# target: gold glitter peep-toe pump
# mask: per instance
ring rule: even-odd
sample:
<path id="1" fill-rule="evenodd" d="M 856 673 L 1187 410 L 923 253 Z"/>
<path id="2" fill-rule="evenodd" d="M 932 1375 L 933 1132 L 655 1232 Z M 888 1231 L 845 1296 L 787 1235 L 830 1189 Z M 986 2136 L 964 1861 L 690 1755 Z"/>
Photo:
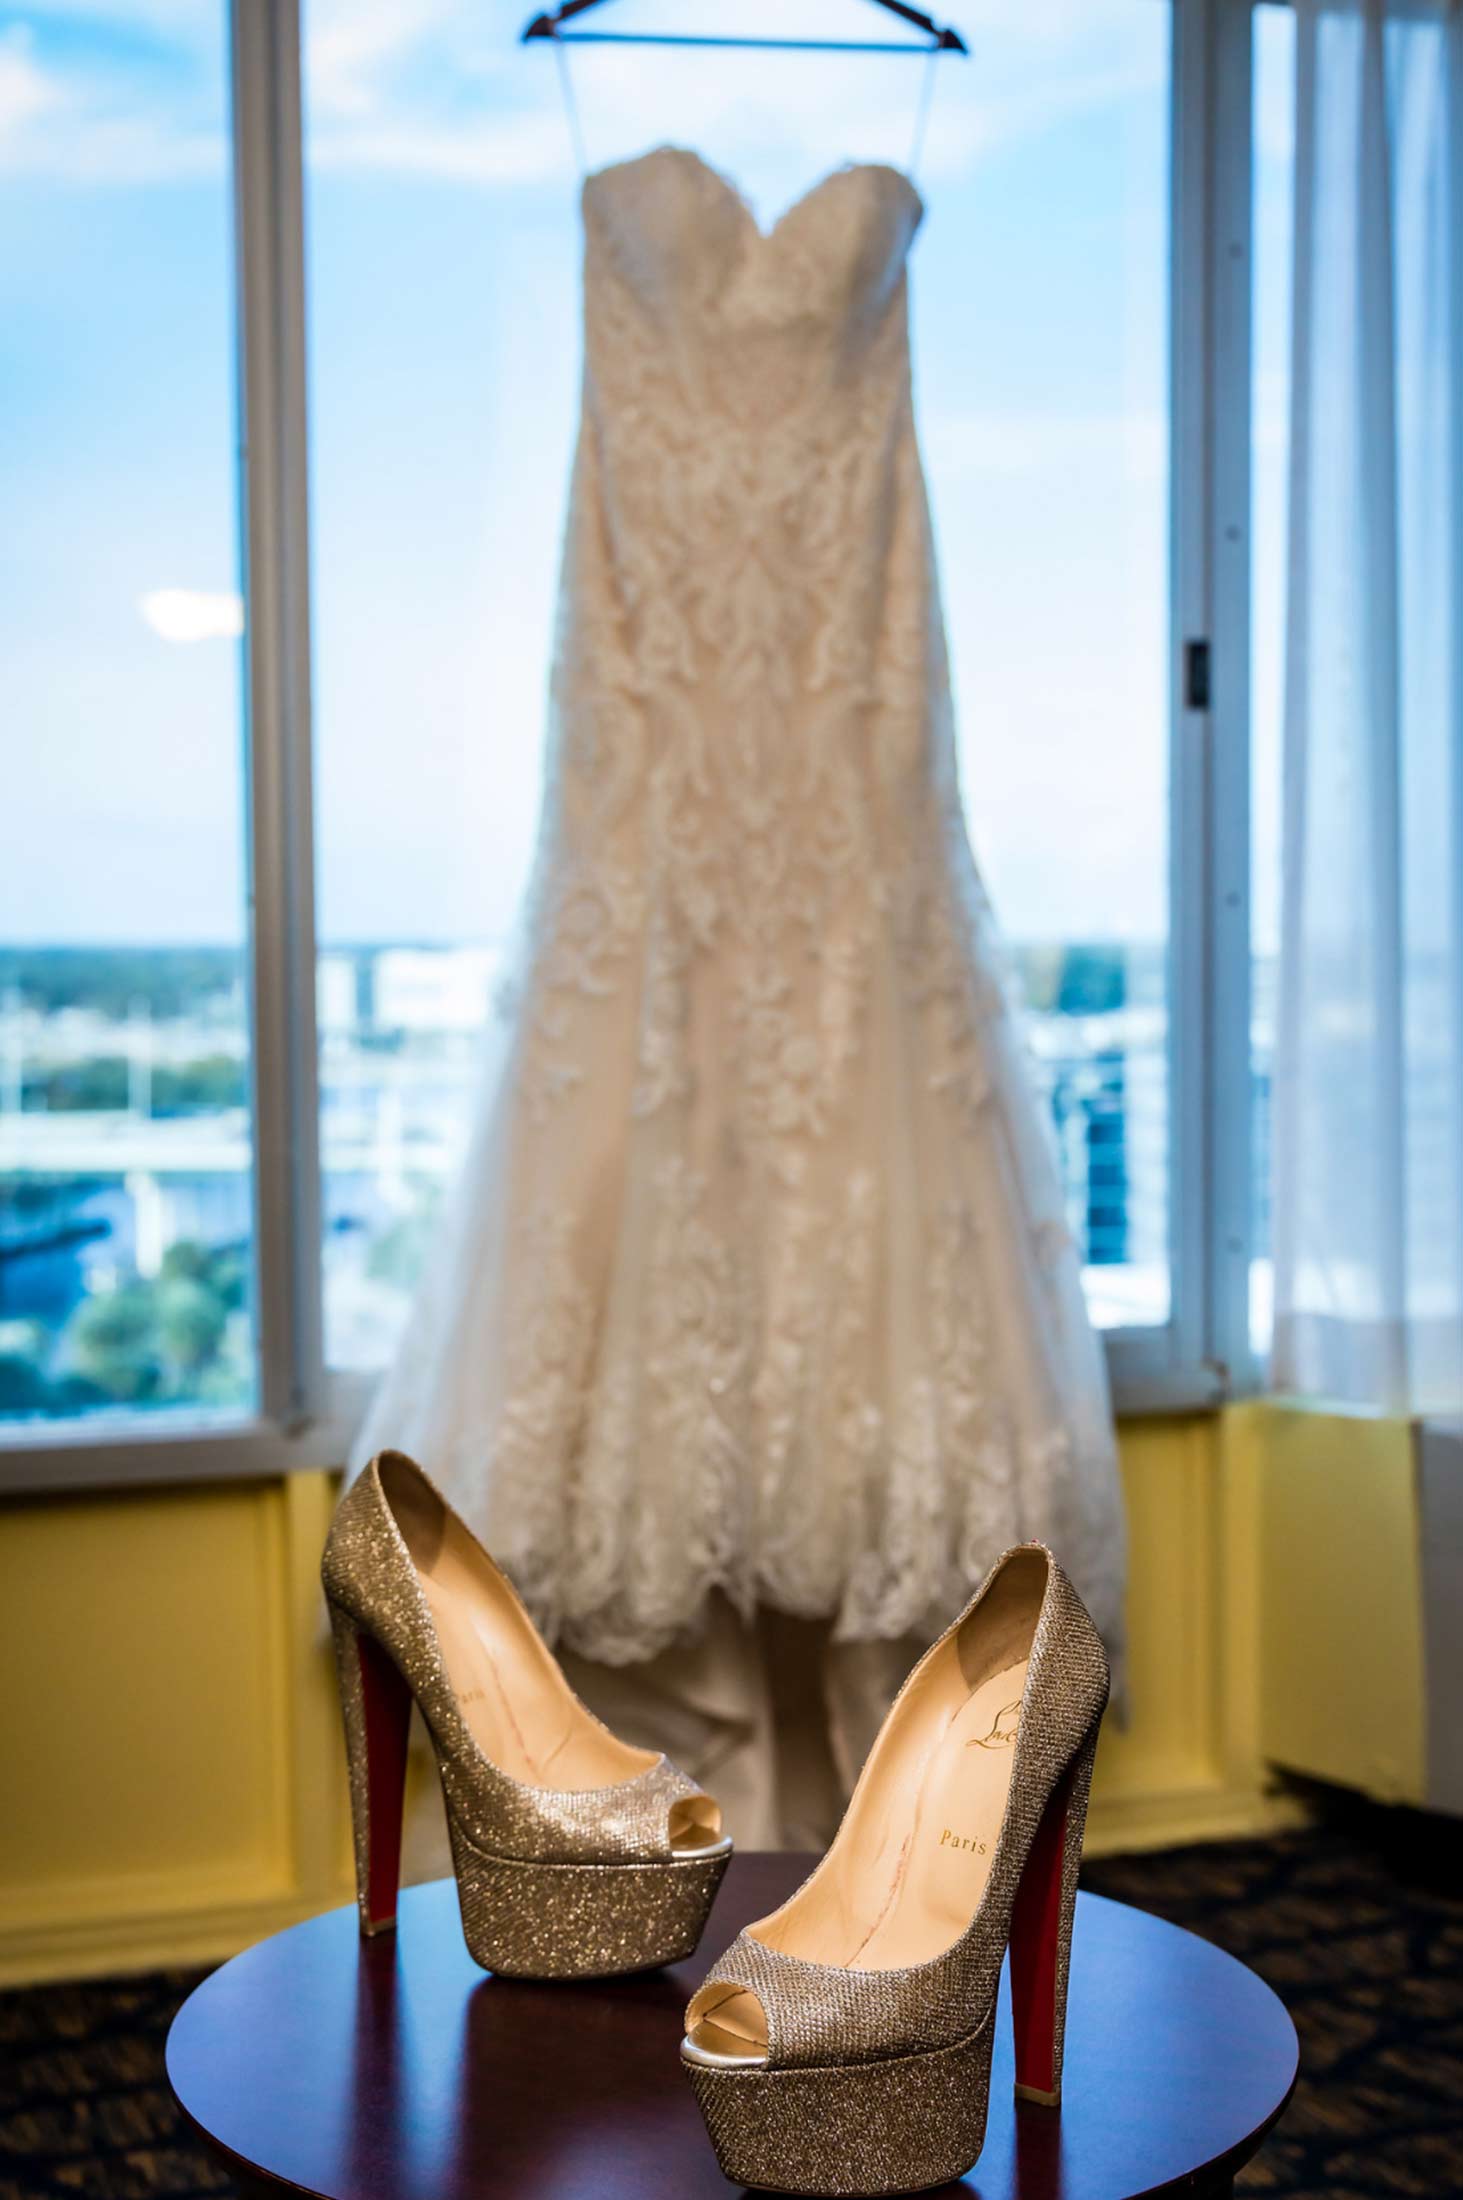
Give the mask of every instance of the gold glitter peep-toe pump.
<path id="1" fill-rule="evenodd" d="M 490 1971 L 527 1978 L 590 1978 L 651 1968 L 694 1953 L 731 1850 L 718 1806 L 664 1758 L 618 1741 L 575 1697 L 509 1582 L 420 1469 L 404 1455 L 387 1451 L 375 1458 L 342 1498 L 327 1540 L 321 1570 L 334 1634 L 346 1739 L 361 1928 L 368 1936 L 395 1926 L 408 1727 L 413 1700 L 424 1719 L 441 1777 L 465 1939 L 473 1959 Z"/>
<path id="2" fill-rule="evenodd" d="M 1110 1683 L 1104 1646 L 1069 1581 L 1041 1545 L 1008 1551 L 961 1616 L 916 1667 L 884 1722 L 830 1851 L 791 1900 L 741 1934 L 691 2001 L 681 2053 L 723 2172 L 734 2184 L 811 2195 L 875 2195 L 924 2189 L 965 2175 L 983 2147 L 998 1980 L 1010 1945 L 1018 2097 L 1058 2104 L 1072 1923 L 1093 1756 Z"/>

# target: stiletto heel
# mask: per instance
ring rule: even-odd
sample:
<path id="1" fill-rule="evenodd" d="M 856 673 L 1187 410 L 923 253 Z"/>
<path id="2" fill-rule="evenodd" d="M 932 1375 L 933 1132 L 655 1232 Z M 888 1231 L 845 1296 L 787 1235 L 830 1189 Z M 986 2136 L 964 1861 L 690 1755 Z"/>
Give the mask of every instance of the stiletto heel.
<path id="1" fill-rule="evenodd" d="M 1078 1874 L 1097 1738 L 1096 1730 L 1049 1799 L 1023 1871 L 1013 1908 L 1010 1933 L 1010 1978 L 1015 2048 L 1015 2097 L 1050 2107 L 1060 2106 L 1066 2006 Z"/>
<path id="2" fill-rule="evenodd" d="M 817 2196 L 872 2196 L 921 2190 L 965 2175 L 983 2147 L 999 1974 L 1010 1943 L 1019 2092 L 1056 2102 L 1076 1883 L 1095 1741 L 1109 1688 L 1107 1658 L 1091 1621 L 1055 1559 L 1041 1546 L 1021 1546 L 1001 1559 L 968 1609 L 917 1666 L 884 1722 L 831 1849 L 791 1901 L 741 1934 L 690 2003 L 681 2055 L 723 2171 L 732 2184 Z"/>
<path id="3" fill-rule="evenodd" d="M 333 1602 L 330 1611 L 345 1734 L 359 1912 L 362 1932 L 369 1936 L 394 1928 L 399 1885 L 402 1824 L 411 1701 L 411 1691 L 388 1656 Z"/>
<path id="4" fill-rule="evenodd" d="M 623 1744 L 579 1703 L 510 1584 L 418 1467 L 399 1453 L 383 1453 L 364 1470 L 337 1508 L 321 1566 L 335 1641 L 347 1751 L 361 1927 L 368 1935 L 391 1928 L 396 1914 L 407 1737 L 413 1701 L 423 1717 L 441 1778 L 464 1933 L 469 1952 L 484 1968 L 519 1977 L 591 1978 L 658 1966 L 694 1953 L 731 1850 L 716 1803 L 661 1756 Z"/>

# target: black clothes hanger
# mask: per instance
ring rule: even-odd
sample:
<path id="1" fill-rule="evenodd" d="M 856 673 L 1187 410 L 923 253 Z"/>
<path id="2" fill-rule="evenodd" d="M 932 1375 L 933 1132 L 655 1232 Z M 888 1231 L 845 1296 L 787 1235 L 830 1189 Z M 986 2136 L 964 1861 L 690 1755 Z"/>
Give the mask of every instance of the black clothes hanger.
<path id="1" fill-rule="evenodd" d="M 659 33 L 642 33 L 586 30 L 566 31 L 563 26 L 588 10 L 603 4 L 605 0 L 563 0 L 552 12 L 539 14 L 527 23 L 521 35 L 522 42 L 551 37 L 563 43 L 625 43 L 646 45 L 728 47 L 809 51 L 860 52 L 924 56 L 945 53 L 968 56 L 968 47 L 955 29 L 938 25 L 927 15 L 901 0 L 872 0 L 874 4 L 895 15 L 925 35 L 928 43 Z"/>

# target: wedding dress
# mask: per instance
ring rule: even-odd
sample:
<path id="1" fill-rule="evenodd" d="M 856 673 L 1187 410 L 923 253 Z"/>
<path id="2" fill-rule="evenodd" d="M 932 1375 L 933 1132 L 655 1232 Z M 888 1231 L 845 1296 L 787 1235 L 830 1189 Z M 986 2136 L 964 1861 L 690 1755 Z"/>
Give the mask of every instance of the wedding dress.
<path id="1" fill-rule="evenodd" d="M 689 1635 L 711 1600 L 830 1621 L 833 1639 L 856 1646 L 935 1632 L 1012 1540 L 1039 1537 L 1053 1547 L 1113 1647 L 1120 1629 L 1123 1527 L 1104 1371 L 958 793 L 946 648 L 911 396 L 905 262 L 924 209 L 908 176 L 882 164 L 837 169 L 763 231 L 737 190 L 693 152 L 667 146 L 585 180 L 583 409 L 567 526 L 541 839 L 500 1040 L 470 1152 L 399 1356 L 372 1406 L 355 1461 L 390 1443 L 418 1457 L 508 1570 L 551 1639 L 604 1665 L 646 1660 Z"/>

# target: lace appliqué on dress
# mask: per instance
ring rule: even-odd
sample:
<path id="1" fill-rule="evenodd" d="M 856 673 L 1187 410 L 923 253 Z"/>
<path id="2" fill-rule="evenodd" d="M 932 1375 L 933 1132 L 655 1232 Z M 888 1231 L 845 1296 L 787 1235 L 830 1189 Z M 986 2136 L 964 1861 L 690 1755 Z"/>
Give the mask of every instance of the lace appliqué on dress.
<path id="1" fill-rule="evenodd" d="M 835 1621 L 846 1639 L 890 1638 L 944 1621 L 1003 1545 L 1035 1533 L 1053 1544 L 1112 1641 L 1118 1632 L 1122 1524 L 1103 1372 L 960 803 L 943 624 L 911 400 L 905 261 L 921 208 L 908 179 L 879 167 L 838 170 L 763 233 L 736 192 L 694 155 L 668 149 L 593 176 L 586 186 L 584 410 L 566 536 L 543 826 L 510 1010 L 511 1045 L 443 1254 L 362 1440 L 415 1447 L 509 1568 L 545 1627 L 601 1661 L 649 1657 L 693 1623 L 711 1590 Z"/>

